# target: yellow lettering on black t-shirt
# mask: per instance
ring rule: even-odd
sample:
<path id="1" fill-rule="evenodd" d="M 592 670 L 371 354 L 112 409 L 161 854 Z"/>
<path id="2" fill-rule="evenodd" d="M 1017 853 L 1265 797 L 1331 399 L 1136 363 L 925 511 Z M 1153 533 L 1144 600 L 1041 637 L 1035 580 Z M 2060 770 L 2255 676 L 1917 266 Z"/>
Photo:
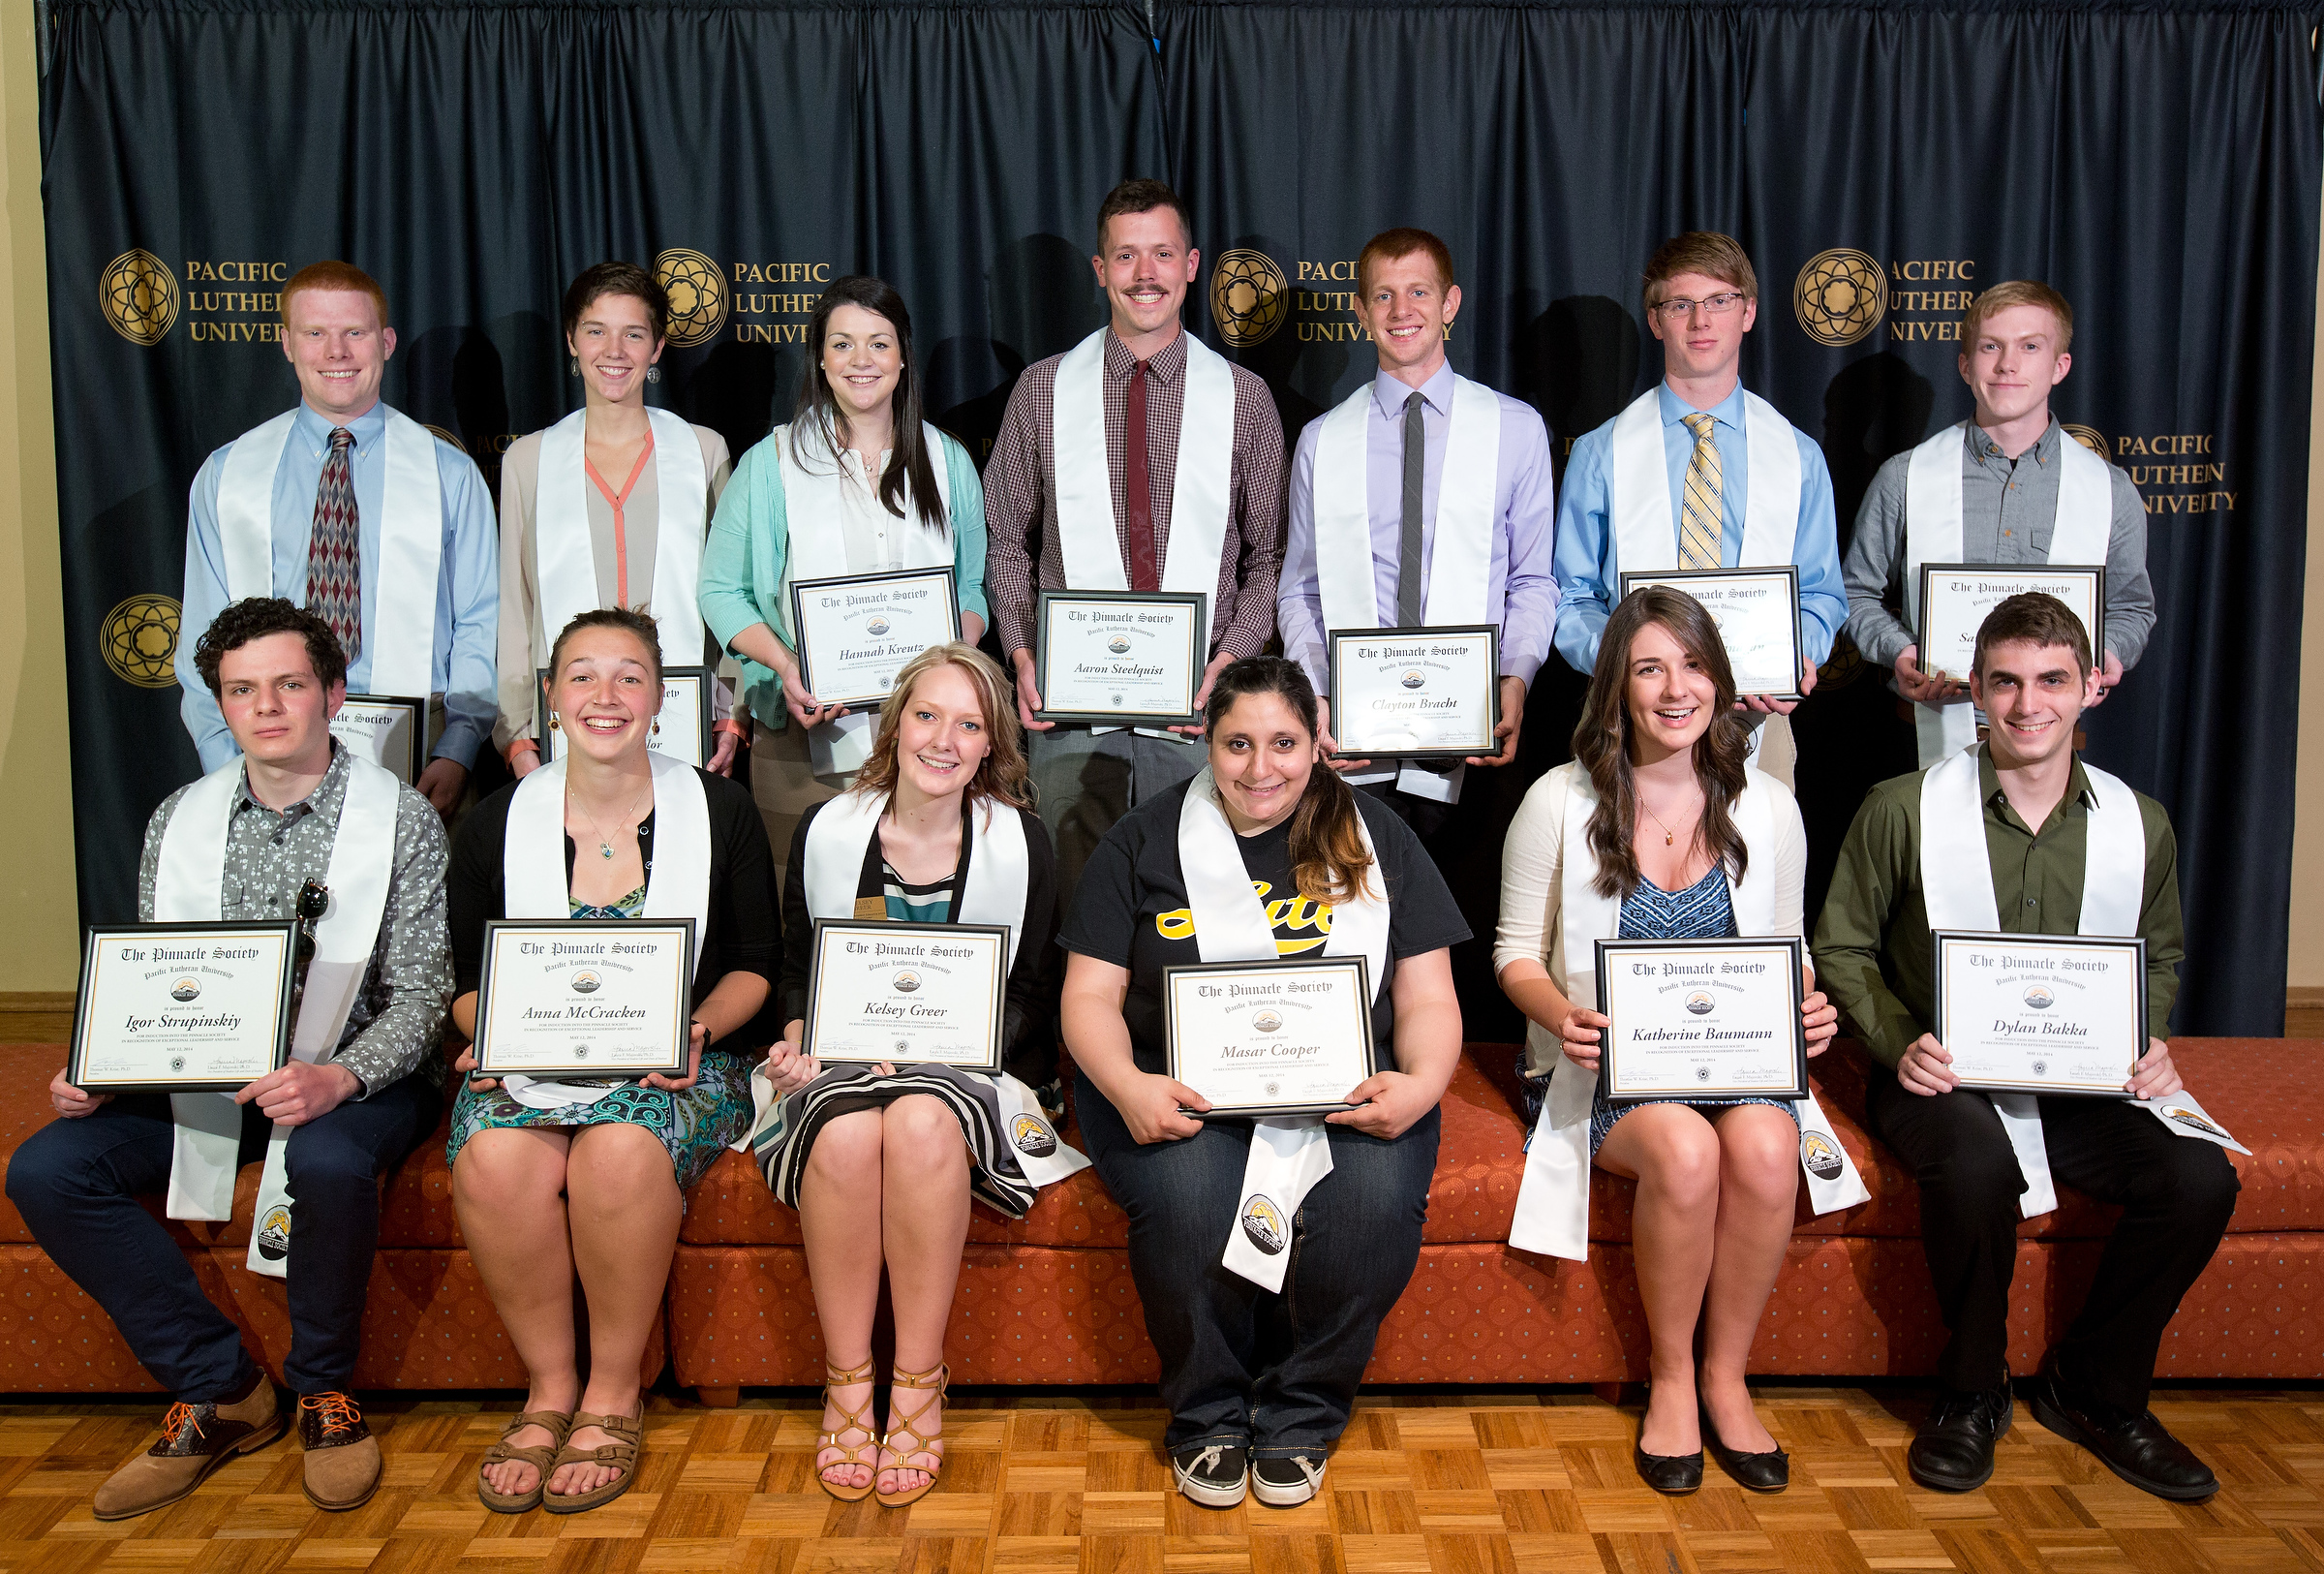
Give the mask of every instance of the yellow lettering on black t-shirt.
<path id="1" fill-rule="evenodd" d="M 1252 889 L 1265 906 L 1269 925 L 1274 933 L 1278 955 L 1293 956 L 1320 949 L 1328 941 L 1331 921 L 1331 907 L 1300 894 L 1269 902 L 1270 882 L 1254 880 Z M 1159 912 L 1154 916 L 1157 933 L 1166 940 L 1184 941 L 1195 938 L 1196 927 L 1191 907 Z"/>

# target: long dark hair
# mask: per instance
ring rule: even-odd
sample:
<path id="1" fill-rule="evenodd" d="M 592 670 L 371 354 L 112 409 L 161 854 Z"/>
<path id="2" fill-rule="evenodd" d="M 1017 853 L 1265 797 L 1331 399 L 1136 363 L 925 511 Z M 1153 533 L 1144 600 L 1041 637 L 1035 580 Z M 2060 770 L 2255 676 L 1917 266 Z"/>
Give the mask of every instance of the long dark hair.
<path id="1" fill-rule="evenodd" d="M 830 319 L 841 305 L 853 305 L 883 318 L 893 325 L 902 364 L 893 400 L 895 458 L 879 481 L 878 500 L 897 517 L 906 517 L 907 493 L 924 521 L 941 530 L 947 521 L 943 493 L 937 489 L 933 465 L 944 461 L 941 452 L 932 453 L 924 436 L 922 401 L 913 354 L 909 314 L 901 293 L 887 282 L 872 276 L 850 275 L 834 280 L 818 301 L 806 335 L 811 354 L 810 371 L 803 381 L 792 422 L 794 445 L 802 428 L 819 435 L 834 460 L 845 441 L 845 420 L 823 371 L 822 353 Z M 794 448 L 803 465 L 811 449 Z"/>
<path id="2" fill-rule="evenodd" d="M 1296 886 L 1302 897 L 1328 904 L 1362 899 L 1369 891 L 1367 876 L 1373 861 L 1365 844 L 1355 793 L 1328 762 L 1318 759 L 1290 819 L 1288 847 Z M 1295 708 L 1311 741 L 1318 734 L 1318 698 L 1303 668 L 1283 657 L 1261 656 L 1236 661 L 1218 673 L 1206 707 L 1206 729 L 1215 730 L 1239 697 L 1248 694 L 1279 694 Z"/>
<path id="3" fill-rule="evenodd" d="M 1716 686 L 1713 720 L 1694 748 L 1694 767 L 1705 795 L 1705 808 L 1695 838 L 1737 882 L 1744 877 L 1749 853 L 1730 812 L 1745 788 L 1746 730 L 1732 709 L 1736 695 L 1730 663 L 1714 620 L 1696 599 L 1668 587 L 1651 586 L 1634 592 L 1615 607 L 1605 626 L 1582 715 L 1572 739 L 1575 758 L 1590 775 L 1598 799 L 1586 835 L 1599 869 L 1592 885 L 1601 896 L 1626 901 L 1642 879 L 1632 841 L 1638 809 L 1632 757 L 1633 726 L 1627 699 L 1633 642 L 1648 625 L 1660 625 L 1707 671 Z"/>

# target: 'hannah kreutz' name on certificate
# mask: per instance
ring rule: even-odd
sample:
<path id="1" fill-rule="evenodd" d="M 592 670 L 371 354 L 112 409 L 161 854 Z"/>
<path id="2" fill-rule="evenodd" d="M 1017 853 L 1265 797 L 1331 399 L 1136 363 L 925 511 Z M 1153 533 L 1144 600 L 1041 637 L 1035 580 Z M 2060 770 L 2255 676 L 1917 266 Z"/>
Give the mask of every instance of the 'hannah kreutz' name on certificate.
<path id="1" fill-rule="evenodd" d="M 1672 961 L 1643 962 L 1628 962 L 1628 972 L 1637 979 L 1667 979 L 1675 986 L 1723 978 L 1759 977 L 1769 973 L 1772 963 L 1732 961 L 1690 963 Z M 1705 1044 L 1715 1043 L 1772 1042 L 1778 1037 L 1773 1029 L 1729 1029 L 1709 1022 L 1635 1030 L 1627 1034 L 1633 1041 Z"/>
<path id="2" fill-rule="evenodd" d="M 872 593 L 817 593 L 813 599 L 817 611 L 840 614 L 849 619 L 849 632 L 870 636 L 872 642 L 860 645 L 841 643 L 835 648 L 831 659 L 837 663 L 852 665 L 893 658 L 908 660 L 925 647 L 913 643 L 880 638 L 891 627 L 877 614 L 893 611 L 920 613 L 928 609 L 918 603 L 933 602 L 937 587 L 925 585 L 918 588 L 883 590 Z M 872 614 L 859 624 L 853 620 L 865 614 Z"/>
<path id="3" fill-rule="evenodd" d="M 577 941 L 518 941 L 517 955 L 544 959 L 551 965 L 543 972 L 560 972 L 606 967 L 627 970 L 630 964 L 621 959 L 659 957 L 673 941 L 666 940 L 627 941 L 617 939 Z M 639 1006 L 615 1004 L 586 999 L 600 986 L 585 972 L 575 972 L 571 987 L 586 998 L 554 1006 L 528 1004 L 519 1015 L 525 1021 L 616 1023 L 644 1021 L 651 1013 Z"/>

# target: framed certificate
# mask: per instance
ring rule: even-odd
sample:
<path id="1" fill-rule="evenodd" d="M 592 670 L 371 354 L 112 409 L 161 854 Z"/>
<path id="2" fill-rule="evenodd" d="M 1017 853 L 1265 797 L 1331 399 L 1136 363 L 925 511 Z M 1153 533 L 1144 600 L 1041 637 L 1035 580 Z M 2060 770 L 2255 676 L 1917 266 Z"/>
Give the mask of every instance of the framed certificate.
<path id="1" fill-rule="evenodd" d="M 1355 758 L 1464 758 L 1500 753 L 1494 733 L 1499 718 L 1498 628 L 1480 625 L 1437 628 L 1331 630 L 1326 634 L 1330 729 L 1342 755 Z"/>
<path id="2" fill-rule="evenodd" d="M 1208 596 L 1200 593 L 1041 591 L 1037 599 L 1034 633 L 1036 684 L 1044 703 L 1038 714 L 1044 720 L 1106 725 L 1165 726 L 1196 722 L 1195 695 L 1200 690 L 1208 646 Z"/>
<path id="3" fill-rule="evenodd" d="M 406 786 L 414 783 L 426 764 L 428 697 L 349 694 L 330 725 L 331 733 L 354 753 L 392 771 Z"/>
<path id="4" fill-rule="evenodd" d="M 961 638 L 954 571 L 949 567 L 798 581 L 792 585 L 791 617 L 805 687 L 821 702 L 858 707 L 874 706 L 892 692 L 896 671 L 923 650 Z"/>
<path id="5" fill-rule="evenodd" d="M 1622 572 L 1619 587 L 1623 598 L 1644 586 L 1666 586 L 1694 598 L 1710 613 L 1725 645 L 1738 694 L 1798 700 L 1802 651 L 1797 566 L 1788 565 L 1728 570 Z"/>
<path id="6" fill-rule="evenodd" d="M 1611 1104 L 1654 1098 L 1713 1099 L 1758 1096 L 1792 1101 L 1807 1094 L 1806 1042 L 1802 1019 L 1804 942 L 1796 937 L 1679 941 L 1601 940 L 1595 942 L 1601 1009 L 1609 1022 L 1602 1034 L 1600 1087 Z"/>
<path id="7" fill-rule="evenodd" d="M 826 1063 L 939 1064 L 969 1071 L 996 1072 L 1000 1069 L 1009 930 L 1001 926 L 818 919 L 813 929 L 805 1053 Z"/>
<path id="8" fill-rule="evenodd" d="M 475 1076 L 504 1076 L 513 1072 L 536 1078 L 685 1076 L 688 1056 L 695 933 L 693 919 L 488 920 L 476 1015 Z"/>
<path id="9" fill-rule="evenodd" d="M 1939 930 L 1934 933 L 1934 1034 L 1945 1048 L 1960 1085 L 1982 1090 L 2126 1098 L 2125 1083 L 2149 1043 L 2146 941 L 2139 938 L 2057 936 Z"/>
<path id="10" fill-rule="evenodd" d="M 658 752 L 699 767 L 706 766 L 714 749 L 711 713 L 715 693 L 712 668 L 704 666 L 676 666 L 663 668 L 663 702 L 648 746 Z M 536 737 L 544 765 L 562 755 L 562 720 L 549 699 L 549 669 L 536 667 L 536 682 L 540 698 Z"/>
<path id="11" fill-rule="evenodd" d="M 2094 657 L 2102 664 L 2105 603 L 2105 569 L 2101 566 L 1924 564 L 1920 566 L 1918 661 L 1923 673 L 1966 683 L 1972 670 L 1977 631 L 1993 608 L 2008 597 L 2029 592 L 2048 593 L 2064 602 L 2082 621 L 2090 638 Z"/>
<path id="12" fill-rule="evenodd" d="M 1376 1070 L 1368 963 L 1361 956 L 1269 963 L 1200 964 L 1166 968 L 1163 981 L 1168 1074 L 1211 1101 L 1205 1117 L 1265 1117 L 1324 1113 L 1350 1108 L 1345 1096 Z"/>
<path id="13" fill-rule="evenodd" d="M 197 922 L 87 927 L 67 1076 L 73 1085 L 90 1093 L 232 1091 L 287 1064 L 291 1036 L 297 925 L 286 921 L 261 923 Z"/>

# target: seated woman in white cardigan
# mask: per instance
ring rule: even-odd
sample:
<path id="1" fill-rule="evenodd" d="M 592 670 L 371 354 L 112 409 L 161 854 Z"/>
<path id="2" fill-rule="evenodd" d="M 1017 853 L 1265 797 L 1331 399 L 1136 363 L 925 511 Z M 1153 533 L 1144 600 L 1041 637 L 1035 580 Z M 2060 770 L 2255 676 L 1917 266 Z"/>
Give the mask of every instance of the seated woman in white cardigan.
<path id="1" fill-rule="evenodd" d="M 1863 1194 L 1813 1099 L 1657 1100 L 1610 1107 L 1596 1091 L 1600 1044 L 1595 941 L 1801 935 L 1806 845 L 1797 805 L 1783 786 L 1747 765 L 1728 659 L 1713 620 L 1692 597 L 1659 586 L 1628 596 L 1609 618 L 1574 746 L 1575 758 L 1534 784 L 1507 834 L 1496 966 L 1500 985 L 1530 1020 L 1525 1069 L 1533 1096 L 1547 1101 L 1532 1137 L 1513 1245 L 1576 1259 L 1586 1258 L 1589 1164 L 1636 1180 L 1634 1254 L 1651 1340 L 1649 1403 L 1636 1450 L 1639 1474 L 1658 1491 L 1685 1494 L 1700 1486 L 1705 1439 L 1736 1481 L 1757 1491 L 1782 1491 L 1789 1461 L 1754 1412 L 1744 1374 L 1749 1351 L 1790 1236 L 1803 1131 L 1821 1133 L 1816 1159 L 1834 1178 L 1810 1177 L 1819 1210 Z M 1803 984 L 1807 1054 L 1820 1054 L 1836 1033 L 1836 1013 L 1809 975 Z M 1698 1317 L 1703 1338 L 1699 1373 L 1693 1350 Z"/>

